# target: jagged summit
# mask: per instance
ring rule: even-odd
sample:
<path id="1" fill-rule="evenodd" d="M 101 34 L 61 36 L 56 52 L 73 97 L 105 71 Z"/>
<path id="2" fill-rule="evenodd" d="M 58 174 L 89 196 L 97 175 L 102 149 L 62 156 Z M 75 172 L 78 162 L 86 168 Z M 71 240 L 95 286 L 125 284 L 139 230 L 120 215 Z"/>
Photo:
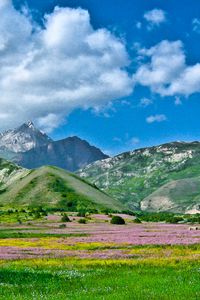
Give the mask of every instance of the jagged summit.
<path id="1" fill-rule="evenodd" d="M 29 128 L 34 128 L 34 123 L 31 121 L 29 121 L 26 123 Z"/>
<path id="2" fill-rule="evenodd" d="M 18 126 L 18 130 L 20 128 L 28 128 L 34 130 L 36 130 L 36 128 L 33 122 L 31 121 L 30 121 L 23 123 L 19 128 Z"/>
<path id="3" fill-rule="evenodd" d="M 7 151 L 15 153 L 27 151 L 36 147 L 42 146 L 52 141 L 47 135 L 43 133 L 35 127 L 32 121 L 27 121 L 29 122 L 25 123 L 13 130 L 8 130 L 0 134 L 0 152 L 8 150 Z"/>

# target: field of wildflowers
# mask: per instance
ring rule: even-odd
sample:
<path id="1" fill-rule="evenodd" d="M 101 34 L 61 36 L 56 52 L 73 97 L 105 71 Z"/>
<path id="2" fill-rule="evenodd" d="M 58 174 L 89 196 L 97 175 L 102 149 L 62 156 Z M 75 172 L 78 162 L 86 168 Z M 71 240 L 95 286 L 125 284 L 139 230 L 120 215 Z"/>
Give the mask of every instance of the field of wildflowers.
<path id="1" fill-rule="evenodd" d="M 153 300 L 184 299 L 200 299 L 200 230 L 190 230 L 191 225 L 185 224 L 147 223 L 138 224 L 134 223 L 132 217 L 128 215 L 122 215 L 126 221 L 126 225 L 116 225 L 110 224 L 110 217 L 106 215 L 90 215 L 86 220 L 86 224 L 79 224 L 79 217 L 72 215 L 70 217 L 71 222 L 65 223 L 66 227 L 61 226 L 61 216 L 57 214 L 43 219 L 21 224 L 11 224 L 1 223 L 0 228 L 0 299 L 6 300 L 53 299 L 63 300 L 68 299 L 145 299 Z"/>

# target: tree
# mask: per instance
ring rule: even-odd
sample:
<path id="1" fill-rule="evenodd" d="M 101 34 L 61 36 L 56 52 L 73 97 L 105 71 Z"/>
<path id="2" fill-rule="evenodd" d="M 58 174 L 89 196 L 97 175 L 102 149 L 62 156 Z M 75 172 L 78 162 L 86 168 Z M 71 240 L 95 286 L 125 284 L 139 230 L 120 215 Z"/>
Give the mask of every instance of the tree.
<path id="1" fill-rule="evenodd" d="M 86 219 L 82 218 L 78 220 L 78 223 L 82 224 L 86 224 Z"/>

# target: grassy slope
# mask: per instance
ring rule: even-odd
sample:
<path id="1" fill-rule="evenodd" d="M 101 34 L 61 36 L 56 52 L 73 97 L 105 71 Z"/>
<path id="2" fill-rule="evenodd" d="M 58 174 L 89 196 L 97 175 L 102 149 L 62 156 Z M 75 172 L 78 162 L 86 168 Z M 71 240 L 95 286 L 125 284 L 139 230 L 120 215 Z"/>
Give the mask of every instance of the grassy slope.
<path id="1" fill-rule="evenodd" d="M 4 193 L 0 194 L 0 204 L 16 206 L 27 205 L 31 205 L 55 206 L 61 207 L 66 206 L 66 208 L 80 209 L 85 207 L 90 208 L 109 208 L 114 210 L 118 210 L 122 209 L 122 205 L 117 201 L 108 196 L 89 184 L 88 184 L 72 174 L 60 169 L 53 167 L 42 167 L 28 172 L 28 175 L 19 178 L 14 182 L 8 186 Z"/>
<path id="2" fill-rule="evenodd" d="M 196 206 L 200 205 L 200 177 L 196 177 L 194 178 L 190 178 L 173 181 L 171 181 L 163 186 L 153 193 L 144 199 L 141 203 L 142 208 L 146 210 L 153 211 L 157 210 L 166 211 L 187 212 L 185 211 L 192 210 Z"/>

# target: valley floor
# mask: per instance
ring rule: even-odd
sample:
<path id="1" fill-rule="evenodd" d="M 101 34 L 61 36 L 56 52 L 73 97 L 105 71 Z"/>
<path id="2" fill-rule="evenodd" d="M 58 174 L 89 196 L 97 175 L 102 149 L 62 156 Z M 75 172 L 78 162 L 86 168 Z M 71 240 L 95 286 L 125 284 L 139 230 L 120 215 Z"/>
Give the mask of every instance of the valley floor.
<path id="1" fill-rule="evenodd" d="M 90 215 L 87 220 L 87 224 L 78 223 L 79 218 L 73 215 L 69 217 L 72 222 L 66 223 L 66 227 L 61 226 L 60 215 L 52 215 L 43 220 L 26 223 L 20 225 L 5 223 L 0 225 L 0 299 L 10 300 L 55 299 L 59 300 L 70 299 L 98 299 L 117 299 L 166 300 L 170 299 L 185 300 L 200 299 L 200 230 L 189 230 L 191 226 L 184 224 L 144 223 L 135 225 L 129 215 L 122 215 L 126 220 L 126 225 L 113 225 L 109 223 L 110 219 L 108 215 Z"/>

